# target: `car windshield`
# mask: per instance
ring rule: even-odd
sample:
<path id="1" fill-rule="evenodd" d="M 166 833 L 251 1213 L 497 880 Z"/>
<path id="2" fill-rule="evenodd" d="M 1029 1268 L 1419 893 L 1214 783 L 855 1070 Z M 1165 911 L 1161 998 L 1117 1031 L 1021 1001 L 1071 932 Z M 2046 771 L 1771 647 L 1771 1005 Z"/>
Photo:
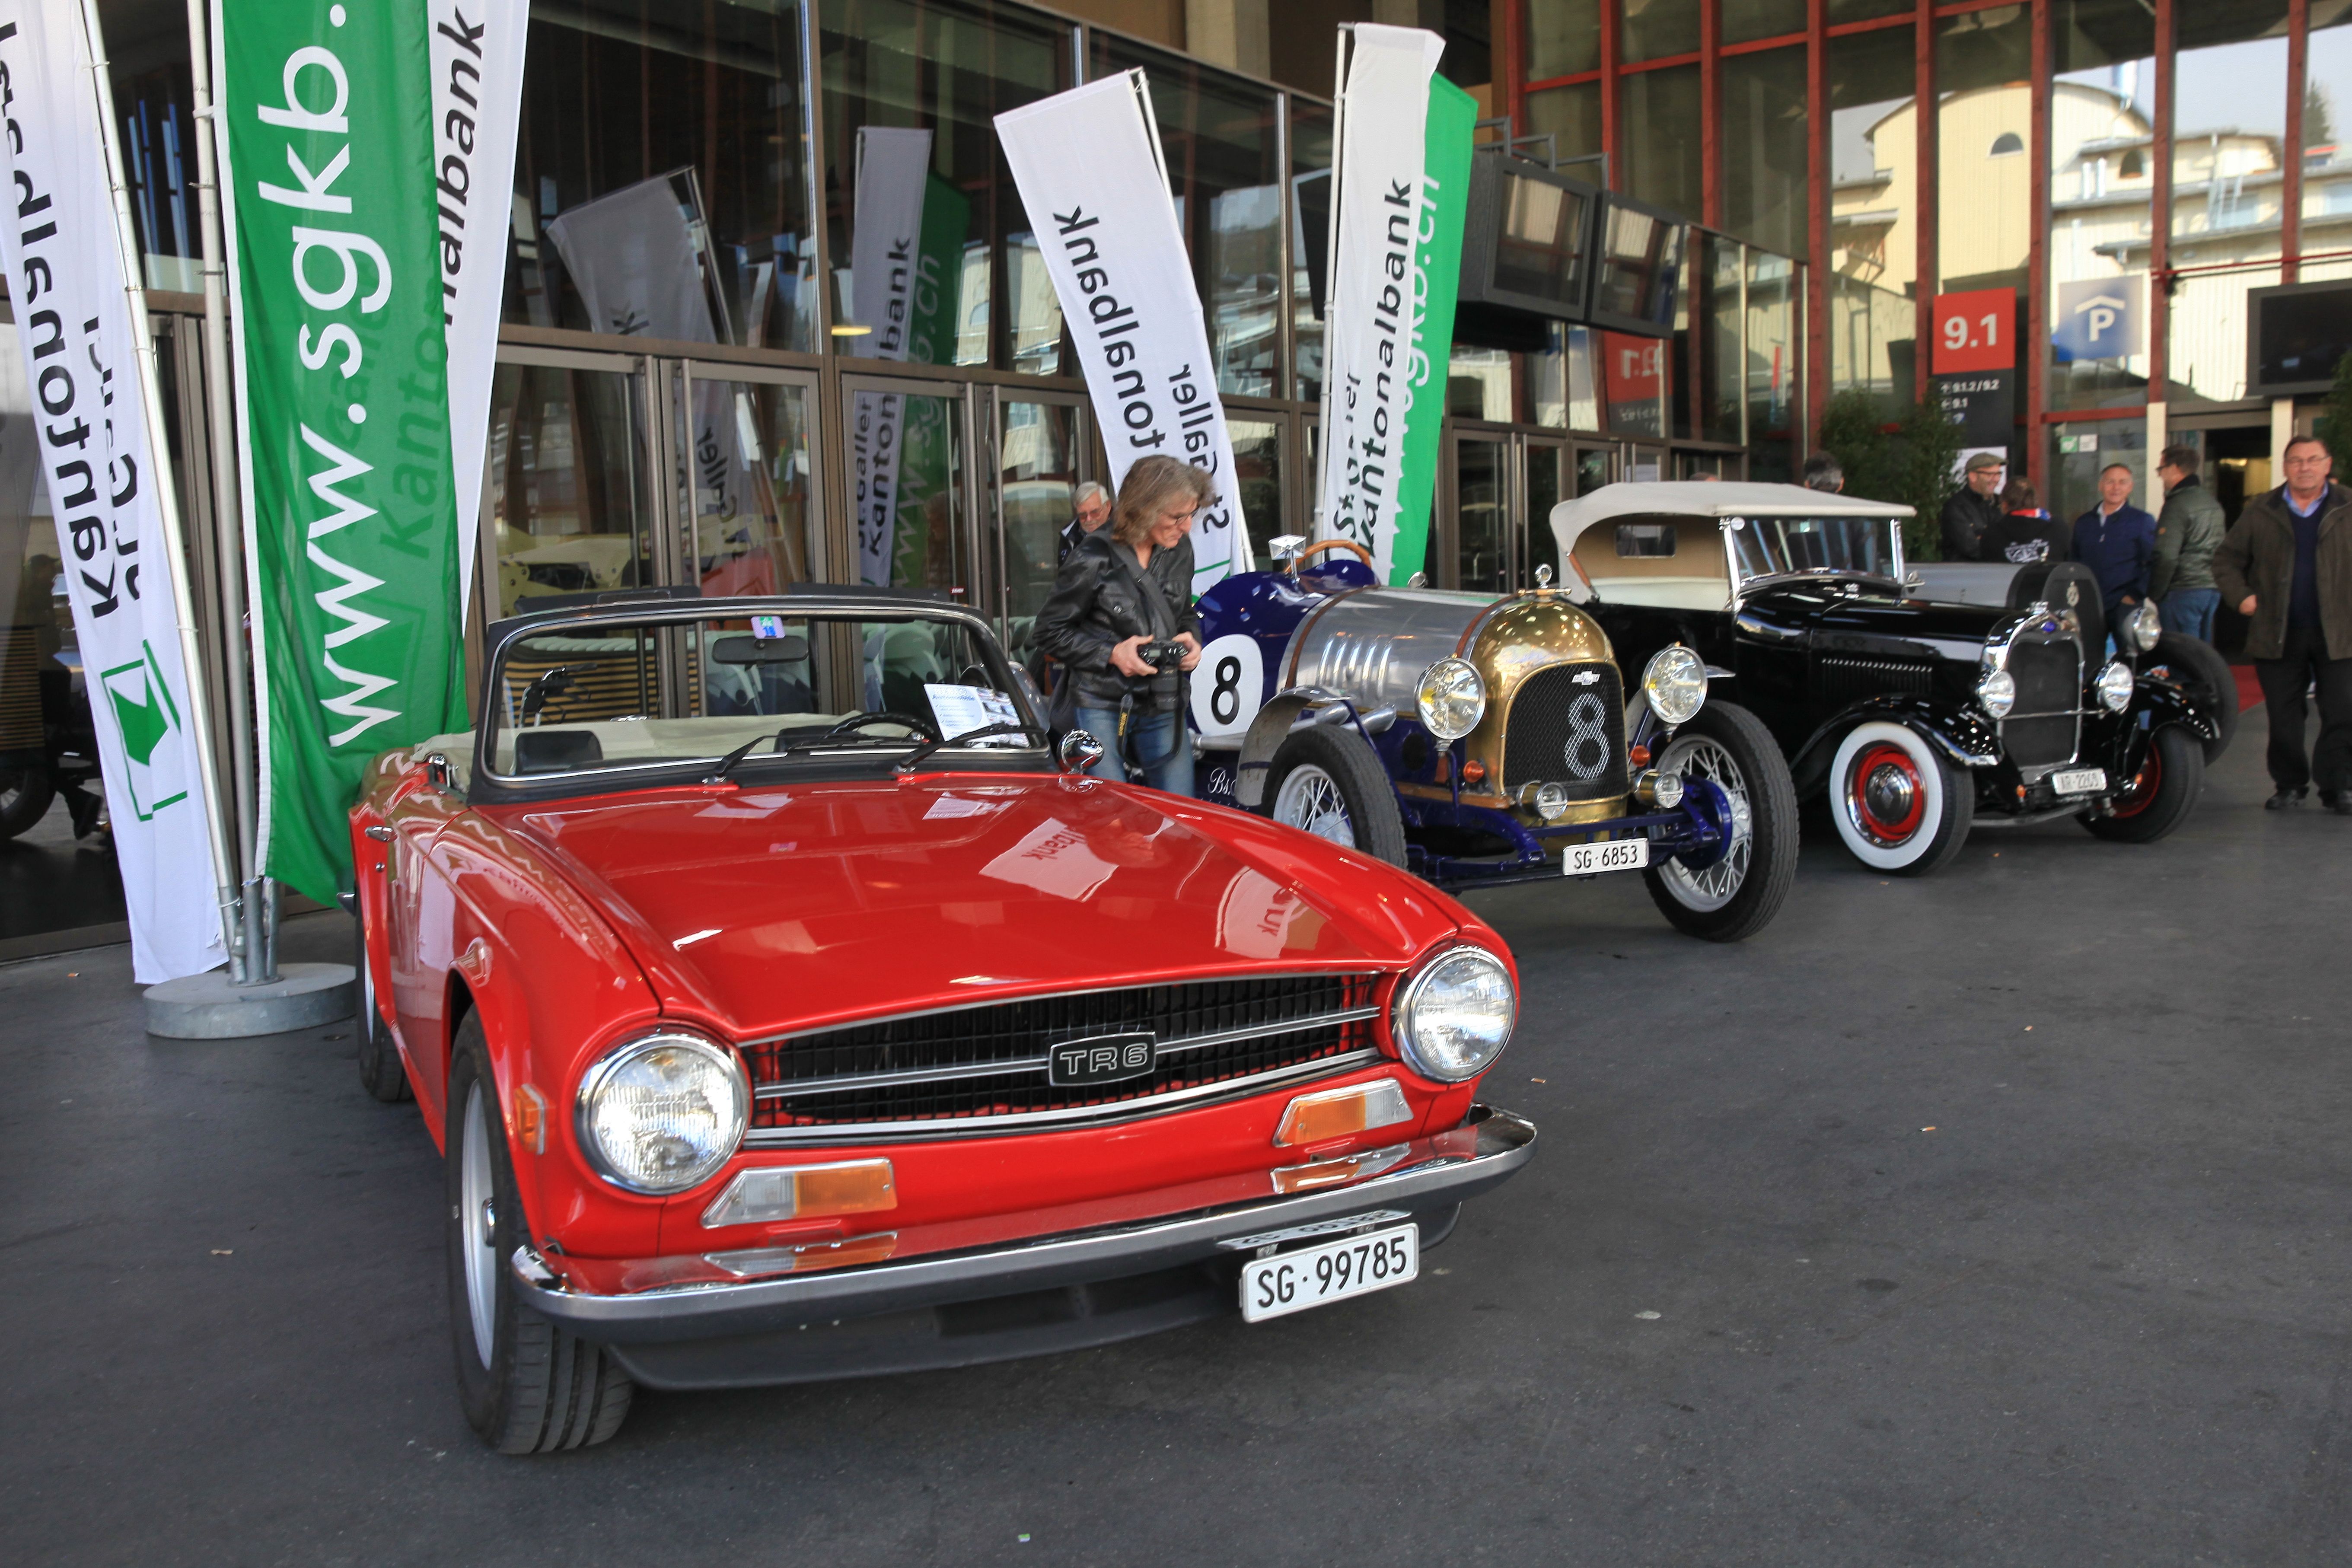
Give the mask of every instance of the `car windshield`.
<path id="1" fill-rule="evenodd" d="M 1735 553 L 1743 577 L 1814 571 L 1859 573 L 1891 577 L 1897 575 L 1897 519 L 1854 517 L 1768 517 L 1735 520 L 1732 525 Z"/>
<path id="2" fill-rule="evenodd" d="M 993 725 L 1035 725 L 1037 717 L 994 640 L 969 621 L 925 615 L 814 614 L 803 608 L 785 613 L 698 618 L 672 615 L 574 621 L 507 639 L 500 648 L 483 721 L 481 758 L 491 776 L 520 783 L 563 774 L 611 788 L 616 773 L 731 760 L 730 772 L 760 773 L 780 766 L 836 764 L 860 756 L 893 762 L 928 741 L 948 742 Z M 1034 759 L 1045 739 L 1035 731 L 975 737 L 956 761 Z"/>

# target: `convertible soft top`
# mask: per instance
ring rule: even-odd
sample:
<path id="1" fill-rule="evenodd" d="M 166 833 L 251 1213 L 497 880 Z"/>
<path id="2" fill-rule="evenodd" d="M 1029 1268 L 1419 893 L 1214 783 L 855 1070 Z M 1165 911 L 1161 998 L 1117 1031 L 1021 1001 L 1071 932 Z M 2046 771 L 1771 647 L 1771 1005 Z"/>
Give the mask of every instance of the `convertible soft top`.
<path id="1" fill-rule="evenodd" d="M 1630 516 L 1733 516 L 1884 517 L 1914 515 L 1915 509 L 1906 504 L 1813 490 L 1796 485 L 1744 482 L 1662 481 L 1612 483 L 1580 498 L 1559 502 L 1550 512 L 1551 526 L 1560 551 L 1571 551 L 1580 534 L 1591 525 Z"/>

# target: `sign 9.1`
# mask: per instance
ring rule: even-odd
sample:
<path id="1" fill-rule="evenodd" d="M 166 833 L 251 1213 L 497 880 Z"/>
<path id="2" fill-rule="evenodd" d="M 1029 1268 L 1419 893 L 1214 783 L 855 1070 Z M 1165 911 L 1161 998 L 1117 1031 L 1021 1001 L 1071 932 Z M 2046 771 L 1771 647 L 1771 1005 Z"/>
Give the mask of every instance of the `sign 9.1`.
<path id="1" fill-rule="evenodd" d="M 1934 301 L 1935 336 L 1932 370 L 1937 374 L 1987 371 L 2011 368 L 2014 364 L 2013 327 L 2017 304 L 2013 289 L 1991 289 L 1937 295 Z"/>
<path id="2" fill-rule="evenodd" d="M 1978 347 L 1993 348 L 2000 344 L 2000 317 L 1998 312 L 1988 312 L 1980 318 L 1980 331 L 1967 317 L 1956 314 L 1946 319 L 1943 324 L 1943 343 L 1948 349 L 1957 351 Z"/>

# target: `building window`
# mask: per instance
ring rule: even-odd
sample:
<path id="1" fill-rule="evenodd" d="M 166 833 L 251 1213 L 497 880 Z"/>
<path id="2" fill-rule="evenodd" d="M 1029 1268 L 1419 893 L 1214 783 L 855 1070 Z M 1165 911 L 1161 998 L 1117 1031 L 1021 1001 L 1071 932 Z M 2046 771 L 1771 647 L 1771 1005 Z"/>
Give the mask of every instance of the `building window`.
<path id="1" fill-rule="evenodd" d="M 2003 132 L 1993 140 L 1988 153 L 1992 157 L 2001 157 L 2022 154 L 2026 149 L 2021 138 L 2014 132 Z"/>

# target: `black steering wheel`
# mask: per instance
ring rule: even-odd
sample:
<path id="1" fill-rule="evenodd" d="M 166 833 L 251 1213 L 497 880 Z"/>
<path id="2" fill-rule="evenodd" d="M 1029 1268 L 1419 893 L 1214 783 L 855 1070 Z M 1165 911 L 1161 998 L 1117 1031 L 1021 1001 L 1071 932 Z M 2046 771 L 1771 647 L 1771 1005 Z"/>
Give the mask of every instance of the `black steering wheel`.
<path id="1" fill-rule="evenodd" d="M 815 739 L 832 739 L 855 732 L 870 725 L 886 722 L 897 723 L 912 731 L 922 739 L 935 741 L 940 738 L 932 726 L 919 718 L 886 711 L 854 715 L 833 725 Z"/>

